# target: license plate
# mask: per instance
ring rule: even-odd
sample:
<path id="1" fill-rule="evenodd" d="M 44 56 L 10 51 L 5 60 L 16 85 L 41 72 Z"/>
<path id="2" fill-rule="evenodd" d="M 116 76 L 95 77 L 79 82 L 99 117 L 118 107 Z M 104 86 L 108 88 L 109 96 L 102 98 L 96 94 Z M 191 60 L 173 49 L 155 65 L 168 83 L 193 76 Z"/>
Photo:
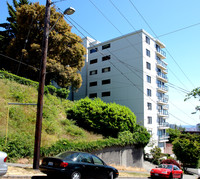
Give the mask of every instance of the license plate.
<path id="1" fill-rule="evenodd" d="M 48 162 L 49 167 L 50 166 L 53 166 L 53 162 Z"/>
<path id="2" fill-rule="evenodd" d="M 155 176 L 158 176 L 160 174 L 155 173 Z"/>

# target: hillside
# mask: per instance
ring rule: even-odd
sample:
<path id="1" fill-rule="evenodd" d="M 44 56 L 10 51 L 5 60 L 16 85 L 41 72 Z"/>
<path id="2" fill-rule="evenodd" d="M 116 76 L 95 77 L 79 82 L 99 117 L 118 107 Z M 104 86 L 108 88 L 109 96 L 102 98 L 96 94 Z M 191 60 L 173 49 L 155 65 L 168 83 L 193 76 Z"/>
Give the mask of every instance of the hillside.
<path id="1" fill-rule="evenodd" d="M 32 105 L 8 105 L 8 103 L 37 103 L 37 89 L 33 87 L 19 84 L 13 81 L 6 79 L 0 79 L 0 104 L 0 139 L 2 139 L 6 136 L 7 122 L 8 118 L 8 141 L 11 139 L 21 140 L 28 143 L 26 144 L 33 145 L 34 143 L 34 133 L 35 129 L 36 113 L 37 107 Z M 100 135 L 96 135 L 88 132 L 82 129 L 75 125 L 74 121 L 68 119 L 67 120 L 65 110 L 70 107 L 73 106 L 73 102 L 66 100 L 58 98 L 55 96 L 49 94 L 44 96 L 43 120 L 42 131 L 42 139 L 41 146 L 48 146 L 54 143 L 59 139 L 67 139 L 70 141 L 90 141 L 102 138 Z M 5 140 L 0 140 L 0 142 L 3 141 Z"/>

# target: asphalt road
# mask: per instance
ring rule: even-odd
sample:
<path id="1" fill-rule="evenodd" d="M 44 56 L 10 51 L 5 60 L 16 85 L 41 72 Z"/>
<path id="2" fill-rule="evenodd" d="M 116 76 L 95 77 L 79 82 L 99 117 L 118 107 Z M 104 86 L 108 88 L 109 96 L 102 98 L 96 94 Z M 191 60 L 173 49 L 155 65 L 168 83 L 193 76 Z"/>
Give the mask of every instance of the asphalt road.
<path id="1" fill-rule="evenodd" d="M 152 179 L 149 177 L 120 177 L 117 179 Z M 183 179 L 196 179 L 199 177 L 196 175 L 188 175 L 184 174 L 183 177 Z M 36 176 L 32 177 L 32 179 L 46 179 L 49 177 L 43 176 Z"/>
<path id="2" fill-rule="evenodd" d="M 119 177 L 119 179 L 152 179 L 149 177 Z M 183 177 L 183 179 L 196 179 L 199 177 L 196 175 L 188 175 L 184 174 Z"/>

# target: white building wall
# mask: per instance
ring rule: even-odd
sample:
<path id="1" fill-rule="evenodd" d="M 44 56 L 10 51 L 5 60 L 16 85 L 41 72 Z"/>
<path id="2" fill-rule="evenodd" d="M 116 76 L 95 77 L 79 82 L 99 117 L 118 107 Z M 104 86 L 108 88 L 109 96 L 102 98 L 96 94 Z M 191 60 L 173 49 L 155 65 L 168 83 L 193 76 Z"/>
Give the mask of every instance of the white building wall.
<path id="1" fill-rule="evenodd" d="M 88 51 L 86 58 L 86 64 L 82 71 L 83 84 L 79 91 L 74 94 L 74 99 L 77 100 L 94 94 L 106 102 L 114 102 L 129 107 L 134 113 L 136 115 L 138 124 L 143 125 L 152 135 L 152 143 L 157 146 L 159 141 L 158 140 L 159 131 L 158 126 L 158 114 L 157 103 L 158 99 L 157 94 L 157 72 L 156 47 L 155 49 L 156 42 L 151 36 L 141 29 L 140 31 L 132 33 L 101 43 L 90 38 L 84 39 L 84 44 Z M 110 78 L 110 84 L 102 85 L 102 80 L 106 80 Z M 102 61 L 102 57 L 106 56 L 110 54 L 110 60 Z M 110 48 L 102 50 L 102 46 L 110 43 Z M 108 67 L 110 68 L 110 72 L 103 73 L 101 70 Z M 105 97 L 101 96 L 103 92 L 110 92 L 110 95 Z M 151 103 L 153 109 L 149 110 L 147 107 L 147 103 Z M 150 44 L 146 43 L 146 36 L 150 37 Z M 147 83 L 147 75 L 151 77 L 151 83 Z M 151 89 L 151 96 L 147 96 L 147 89 Z M 96 63 L 90 64 L 90 60 L 98 59 Z M 98 49 L 98 52 L 90 53 L 91 49 Z M 147 62 L 151 64 L 151 69 L 149 70 L 146 65 Z M 150 50 L 150 57 L 146 55 L 146 50 Z M 149 151 L 153 145 L 149 145 L 145 150 Z M 91 75 L 90 72 L 97 70 L 97 74 Z M 149 124 L 148 117 L 152 117 L 152 121 Z M 93 86 L 89 86 L 92 84 L 97 83 Z"/>

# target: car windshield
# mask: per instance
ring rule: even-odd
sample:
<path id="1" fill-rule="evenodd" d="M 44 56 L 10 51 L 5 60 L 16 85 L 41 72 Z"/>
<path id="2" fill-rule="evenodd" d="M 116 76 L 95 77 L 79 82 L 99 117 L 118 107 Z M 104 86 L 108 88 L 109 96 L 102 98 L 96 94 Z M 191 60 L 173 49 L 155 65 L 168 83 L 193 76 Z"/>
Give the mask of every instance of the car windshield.
<path id="1" fill-rule="evenodd" d="M 56 156 L 65 160 L 75 161 L 77 158 L 79 154 L 80 153 L 74 152 L 63 152 L 65 153 L 61 153 Z"/>
<path id="2" fill-rule="evenodd" d="M 168 165 L 162 164 L 157 167 L 159 168 L 164 168 L 172 170 L 172 165 Z"/>

